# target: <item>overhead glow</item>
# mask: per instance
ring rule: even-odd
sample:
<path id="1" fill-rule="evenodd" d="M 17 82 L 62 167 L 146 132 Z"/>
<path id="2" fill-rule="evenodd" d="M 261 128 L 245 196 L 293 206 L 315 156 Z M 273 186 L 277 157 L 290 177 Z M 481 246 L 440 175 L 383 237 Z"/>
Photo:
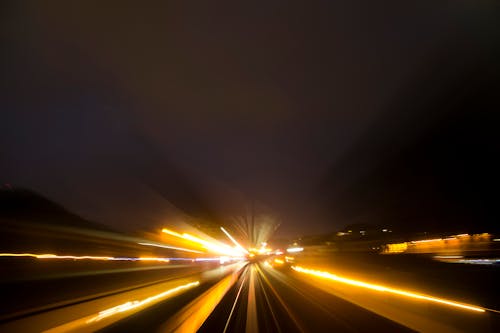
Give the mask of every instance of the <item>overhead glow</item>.
<path id="1" fill-rule="evenodd" d="M 293 253 L 302 252 L 304 250 L 303 247 L 291 247 L 293 248 L 288 248 L 287 251 L 289 253 Z"/>
<path id="2" fill-rule="evenodd" d="M 389 293 L 432 302 L 443 304 L 468 310 L 479 312 L 485 312 L 485 309 L 480 307 L 466 304 L 444 299 L 407 291 L 361 281 L 339 276 L 328 272 L 304 268 L 299 266 L 291 266 L 295 271 L 322 278 L 358 287 Z"/>

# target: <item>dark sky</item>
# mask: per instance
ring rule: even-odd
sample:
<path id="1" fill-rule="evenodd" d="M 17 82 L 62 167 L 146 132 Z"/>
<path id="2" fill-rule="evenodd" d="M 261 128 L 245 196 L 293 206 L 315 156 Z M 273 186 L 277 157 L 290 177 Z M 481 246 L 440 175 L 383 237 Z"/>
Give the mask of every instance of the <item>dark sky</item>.
<path id="1" fill-rule="evenodd" d="M 495 117 L 499 111 L 499 59 L 498 5 L 493 1 L 387 1 L 346 1 L 174 1 L 115 1 L 14 1 L 1 3 L 1 55 L 0 182 L 37 190 L 85 217 L 124 229 L 151 228 L 185 216 L 224 221 L 246 214 L 251 204 L 280 222 L 282 235 L 335 231 L 350 223 L 386 223 L 403 230 L 423 229 L 485 228 L 497 225 L 498 175 L 498 138 Z"/>

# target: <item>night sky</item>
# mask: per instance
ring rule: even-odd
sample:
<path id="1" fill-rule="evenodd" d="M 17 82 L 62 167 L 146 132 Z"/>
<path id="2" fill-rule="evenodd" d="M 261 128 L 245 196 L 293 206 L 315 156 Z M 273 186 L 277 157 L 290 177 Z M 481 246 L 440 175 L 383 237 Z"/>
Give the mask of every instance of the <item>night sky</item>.
<path id="1" fill-rule="evenodd" d="M 226 223 L 235 217 L 247 215 L 250 206 L 280 223 L 279 233 L 286 235 L 332 232 L 352 223 L 388 224 L 396 230 L 489 231 L 498 227 L 499 156 L 500 64 L 498 5 L 493 1 L 380 1 L 176 1 L 115 1 L 3 1 L 1 14 L 0 182 L 37 191 L 86 218 L 127 230 L 156 228 L 169 221 L 191 217 Z"/>

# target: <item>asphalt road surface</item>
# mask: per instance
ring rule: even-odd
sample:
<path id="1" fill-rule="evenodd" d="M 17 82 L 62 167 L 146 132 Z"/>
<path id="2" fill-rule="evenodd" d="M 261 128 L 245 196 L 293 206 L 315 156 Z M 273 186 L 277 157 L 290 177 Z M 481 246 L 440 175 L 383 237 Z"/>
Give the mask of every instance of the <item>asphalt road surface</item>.
<path id="1" fill-rule="evenodd" d="M 495 332 L 498 314 L 489 310 L 473 311 L 426 300 L 417 300 L 376 290 L 367 289 L 362 285 L 357 285 L 315 277 L 292 268 L 290 264 L 277 264 L 272 260 L 256 262 L 217 263 L 175 262 L 163 263 L 60 261 L 37 263 L 12 259 L 7 266 L 5 260 L 1 280 L 2 306 L 0 332 L 165 332 L 399 332 L 418 331 L 435 332 Z"/>

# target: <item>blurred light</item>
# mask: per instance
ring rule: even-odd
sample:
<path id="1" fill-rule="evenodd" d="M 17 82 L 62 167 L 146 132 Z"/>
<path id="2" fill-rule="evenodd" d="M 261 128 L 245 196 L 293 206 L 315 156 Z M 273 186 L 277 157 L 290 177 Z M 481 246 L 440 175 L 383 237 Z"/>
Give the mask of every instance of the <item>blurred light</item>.
<path id="1" fill-rule="evenodd" d="M 343 277 L 326 272 L 304 268 L 299 266 L 291 266 L 295 271 L 343 283 L 359 287 L 365 288 L 382 292 L 386 292 L 407 297 L 424 300 L 447 305 L 479 312 L 485 312 L 485 309 L 475 306 L 456 302 L 439 298 L 416 293 L 374 284 L 363 282 L 361 281 Z"/>
<path id="2" fill-rule="evenodd" d="M 244 253 L 248 254 L 249 252 L 240 245 L 222 226 L 220 228 L 226 235 L 236 246 L 238 248 Z"/>
<path id="3" fill-rule="evenodd" d="M 130 301 L 108 309 L 101 311 L 95 316 L 87 320 L 87 324 L 101 320 L 105 318 L 116 314 L 134 309 L 145 305 L 149 303 L 163 299 L 172 294 L 192 287 L 198 286 L 201 282 L 197 281 L 178 286 L 168 290 L 156 295 L 152 296 L 140 301 L 138 300 Z"/>
<path id="4" fill-rule="evenodd" d="M 408 248 L 408 243 L 404 242 L 405 243 L 397 243 L 387 244 L 384 253 L 390 253 L 388 254 L 395 253 L 400 253 L 405 252 Z"/>
<path id="5" fill-rule="evenodd" d="M 442 241 L 442 238 L 439 238 L 435 239 L 427 239 L 415 241 L 411 241 L 412 244 L 429 243 L 432 242 L 437 242 Z"/>
<path id="6" fill-rule="evenodd" d="M 500 259 L 496 258 L 463 258 L 463 256 L 434 256 L 433 258 L 438 261 L 448 263 L 469 264 L 490 265 L 496 264 L 500 263 Z"/>
<path id="7" fill-rule="evenodd" d="M 118 258 L 103 256 L 74 256 L 68 255 L 44 254 L 21 253 L 0 253 L 0 257 L 33 257 L 39 259 L 72 259 L 79 260 L 83 259 L 96 260 L 128 260 L 131 258 Z"/>
<path id="8" fill-rule="evenodd" d="M 138 244 L 142 245 L 149 246 L 157 247 L 170 249 L 183 251 L 195 253 L 204 253 L 201 251 L 193 250 L 189 249 L 176 247 L 164 245 L 150 243 L 146 243 L 140 242 Z"/>
<path id="9" fill-rule="evenodd" d="M 166 228 L 162 228 L 162 232 L 179 238 L 184 239 L 196 244 L 200 245 L 206 249 L 218 254 L 221 254 L 231 256 L 243 256 L 244 251 L 234 249 L 227 245 L 222 243 L 218 244 L 214 242 L 199 238 L 190 234 L 186 233 L 181 234 L 170 230 Z"/>
<path id="10" fill-rule="evenodd" d="M 435 259 L 458 259 L 463 258 L 463 256 L 459 255 L 437 255 L 432 257 Z"/>
<path id="11" fill-rule="evenodd" d="M 139 261 L 155 261 L 168 262 L 171 260 L 167 258 L 145 257 L 140 257 L 136 259 Z"/>
<path id="12" fill-rule="evenodd" d="M 166 228 L 163 228 L 162 231 L 164 233 L 169 234 L 176 237 L 183 238 L 182 235 L 176 232 L 170 230 Z"/>
<path id="13" fill-rule="evenodd" d="M 289 253 L 293 253 L 302 252 L 304 250 L 303 247 L 295 247 L 291 248 L 288 248 L 287 251 Z"/>
<path id="14" fill-rule="evenodd" d="M 267 255 L 271 254 L 272 250 L 272 249 L 266 247 L 258 249 L 258 253 L 262 255 L 263 254 L 267 254 Z"/>
<path id="15" fill-rule="evenodd" d="M 387 244 L 383 252 L 384 253 L 400 253 L 404 252 L 411 253 L 429 253 L 452 250 L 457 251 L 463 251 L 468 249 L 466 248 L 473 245 L 474 250 L 478 250 L 478 246 L 481 242 L 484 250 L 488 246 L 487 241 L 488 243 L 492 235 L 488 233 L 475 234 L 471 235 L 465 233 L 439 238 L 415 240 L 401 243 Z"/>
<path id="16" fill-rule="evenodd" d="M 97 256 L 79 256 L 67 255 L 45 254 L 19 253 L 0 253 L 0 257 L 31 257 L 39 259 L 61 259 L 84 260 L 97 260 L 120 261 L 150 261 L 169 262 L 171 258 L 153 257 L 119 257 Z"/>
<path id="17" fill-rule="evenodd" d="M 161 328 L 161 332 L 197 332 L 214 310 L 233 285 L 237 282 L 240 276 L 239 272 L 246 264 L 236 265 L 234 271 L 194 300 L 171 317 L 168 320 Z"/>
<path id="18" fill-rule="evenodd" d="M 283 265 L 285 262 L 283 260 L 279 259 L 275 258 L 277 259 L 274 259 L 274 263 L 281 265 Z"/>

